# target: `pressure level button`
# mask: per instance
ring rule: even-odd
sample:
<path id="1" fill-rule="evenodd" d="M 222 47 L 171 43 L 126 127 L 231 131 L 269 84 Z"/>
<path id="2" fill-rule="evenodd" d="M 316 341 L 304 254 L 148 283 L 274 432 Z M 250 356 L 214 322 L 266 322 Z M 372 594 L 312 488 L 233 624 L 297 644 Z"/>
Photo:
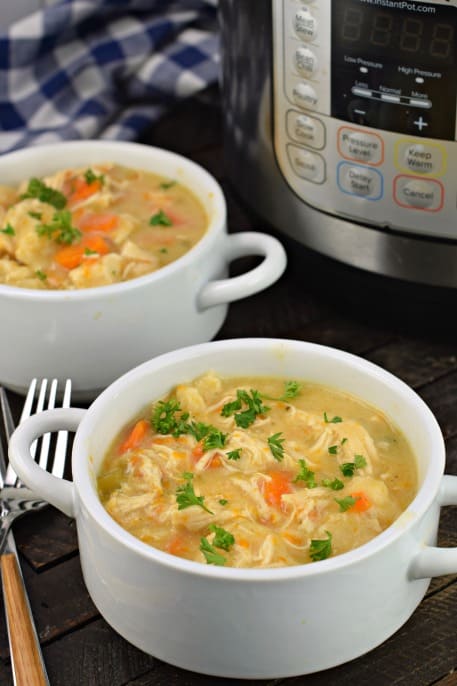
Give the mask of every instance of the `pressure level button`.
<path id="1" fill-rule="evenodd" d="M 383 161 L 384 155 L 382 138 L 376 134 L 368 133 L 349 127 L 340 127 L 338 134 L 338 147 L 340 155 L 346 159 L 357 161 L 373 165 L 378 165 Z"/>

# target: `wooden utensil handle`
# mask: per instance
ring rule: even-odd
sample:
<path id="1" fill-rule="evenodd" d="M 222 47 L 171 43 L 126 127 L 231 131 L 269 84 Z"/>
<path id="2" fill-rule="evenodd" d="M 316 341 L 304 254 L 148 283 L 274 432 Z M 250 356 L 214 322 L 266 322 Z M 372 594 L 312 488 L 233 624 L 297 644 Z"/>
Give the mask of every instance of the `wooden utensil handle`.
<path id="1" fill-rule="evenodd" d="M 6 616 L 8 624 L 11 658 L 15 676 L 15 686 L 50 686 L 45 670 L 38 639 L 31 615 L 29 604 L 21 573 L 15 555 L 11 553 L 7 553 L 1 556 L 1 568 Z"/>

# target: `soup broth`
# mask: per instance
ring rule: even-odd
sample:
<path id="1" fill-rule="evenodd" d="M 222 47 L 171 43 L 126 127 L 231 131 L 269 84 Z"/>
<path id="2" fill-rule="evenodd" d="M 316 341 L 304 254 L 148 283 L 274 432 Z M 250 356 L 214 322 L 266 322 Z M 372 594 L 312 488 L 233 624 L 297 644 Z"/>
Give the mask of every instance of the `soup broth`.
<path id="1" fill-rule="evenodd" d="M 268 568 L 309 563 L 335 556 L 362 545 L 387 528 L 411 502 L 418 486 L 414 456 L 404 436 L 383 413 L 357 398 L 324 386 L 275 378 L 221 378 L 210 372 L 188 384 L 179 385 L 164 399 L 154 403 L 120 432 L 104 459 L 98 478 L 98 493 L 105 508 L 120 525 L 144 542 L 169 553 L 202 563 L 238 567 Z"/>
<path id="2" fill-rule="evenodd" d="M 0 283 L 19 287 L 41 289 L 78 289 L 113 284 L 148 274 L 180 258 L 199 241 L 207 229 L 208 221 L 203 207 L 191 191 L 175 180 L 145 171 L 110 163 L 105 163 L 82 168 L 62 170 L 50 177 L 25 181 L 16 189 L 0 185 Z"/>

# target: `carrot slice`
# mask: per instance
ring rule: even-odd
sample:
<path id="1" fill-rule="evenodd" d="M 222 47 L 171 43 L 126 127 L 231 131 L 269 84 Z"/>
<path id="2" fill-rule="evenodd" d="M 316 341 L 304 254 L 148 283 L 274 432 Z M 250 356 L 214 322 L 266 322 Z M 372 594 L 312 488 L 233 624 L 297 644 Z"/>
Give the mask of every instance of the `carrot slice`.
<path id="1" fill-rule="evenodd" d="M 351 497 L 356 498 L 356 502 L 349 508 L 351 512 L 352 511 L 361 513 L 366 511 L 370 508 L 372 504 L 368 497 L 362 492 L 356 492 L 351 494 Z"/>
<path id="2" fill-rule="evenodd" d="M 105 240 L 100 236 L 94 235 L 84 237 L 82 241 L 78 244 L 65 246 L 56 252 L 53 259 L 59 265 L 69 270 L 79 267 L 85 258 L 90 256 L 90 252 L 97 253 L 103 255 L 109 253 L 109 248 Z"/>
<path id="3" fill-rule="evenodd" d="M 102 188 L 102 184 L 100 179 L 96 179 L 89 184 L 85 179 L 78 177 L 72 183 L 73 188 L 68 200 L 68 205 L 73 205 L 83 201 L 95 194 Z"/>
<path id="4" fill-rule="evenodd" d="M 131 431 L 123 442 L 119 447 L 119 453 L 121 454 L 138 446 L 144 437 L 148 430 L 149 426 L 149 422 L 143 418 L 137 422 L 134 426 Z"/>
<path id="5" fill-rule="evenodd" d="M 202 443 L 200 440 L 195 446 L 192 450 L 192 457 L 198 460 L 202 457 L 204 452 Z"/>
<path id="6" fill-rule="evenodd" d="M 291 481 L 291 475 L 282 471 L 272 471 L 267 474 L 271 478 L 263 484 L 263 493 L 264 497 L 268 504 L 278 508 L 281 508 L 281 499 L 282 495 L 292 492 Z"/>
<path id="7" fill-rule="evenodd" d="M 84 216 L 79 220 L 79 227 L 83 232 L 95 231 L 107 233 L 118 227 L 119 219 L 118 215 L 110 213 L 92 213 Z"/>

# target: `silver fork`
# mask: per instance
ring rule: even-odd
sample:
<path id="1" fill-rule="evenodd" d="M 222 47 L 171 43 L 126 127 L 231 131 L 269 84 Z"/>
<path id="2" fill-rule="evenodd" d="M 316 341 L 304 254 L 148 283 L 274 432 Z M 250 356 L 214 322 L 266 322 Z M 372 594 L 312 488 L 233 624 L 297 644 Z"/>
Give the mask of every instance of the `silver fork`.
<path id="1" fill-rule="evenodd" d="M 21 571 L 13 534 L 10 530 L 11 525 L 15 519 L 31 510 L 41 509 L 46 503 L 35 496 L 21 484 L 11 466 L 6 469 L 5 459 L 0 441 L 0 481 L 2 488 L 0 492 L 1 520 L 0 558 L 3 592 L 14 681 L 15 686 L 50 686 Z M 55 405 L 58 381 L 53 379 L 47 395 L 48 382 L 45 378 L 40 385 L 35 413 L 45 409 L 52 409 Z M 68 432 L 60 431 L 57 437 L 52 472 L 55 476 L 62 477 L 64 472 L 67 444 Z M 5 391 L 0 386 L 0 401 L 6 438 L 9 439 L 14 429 L 14 424 Z M 34 379 L 30 385 L 19 423 L 31 415 L 38 381 Z M 39 465 L 45 469 L 48 463 L 50 448 L 50 434 L 42 437 L 39 458 Z M 71 383 L 68 379 L 65 385 L 62 406 L 70 407 Z M 36 455 L 37 441 L 32 447 L 32 455 Z"/>

